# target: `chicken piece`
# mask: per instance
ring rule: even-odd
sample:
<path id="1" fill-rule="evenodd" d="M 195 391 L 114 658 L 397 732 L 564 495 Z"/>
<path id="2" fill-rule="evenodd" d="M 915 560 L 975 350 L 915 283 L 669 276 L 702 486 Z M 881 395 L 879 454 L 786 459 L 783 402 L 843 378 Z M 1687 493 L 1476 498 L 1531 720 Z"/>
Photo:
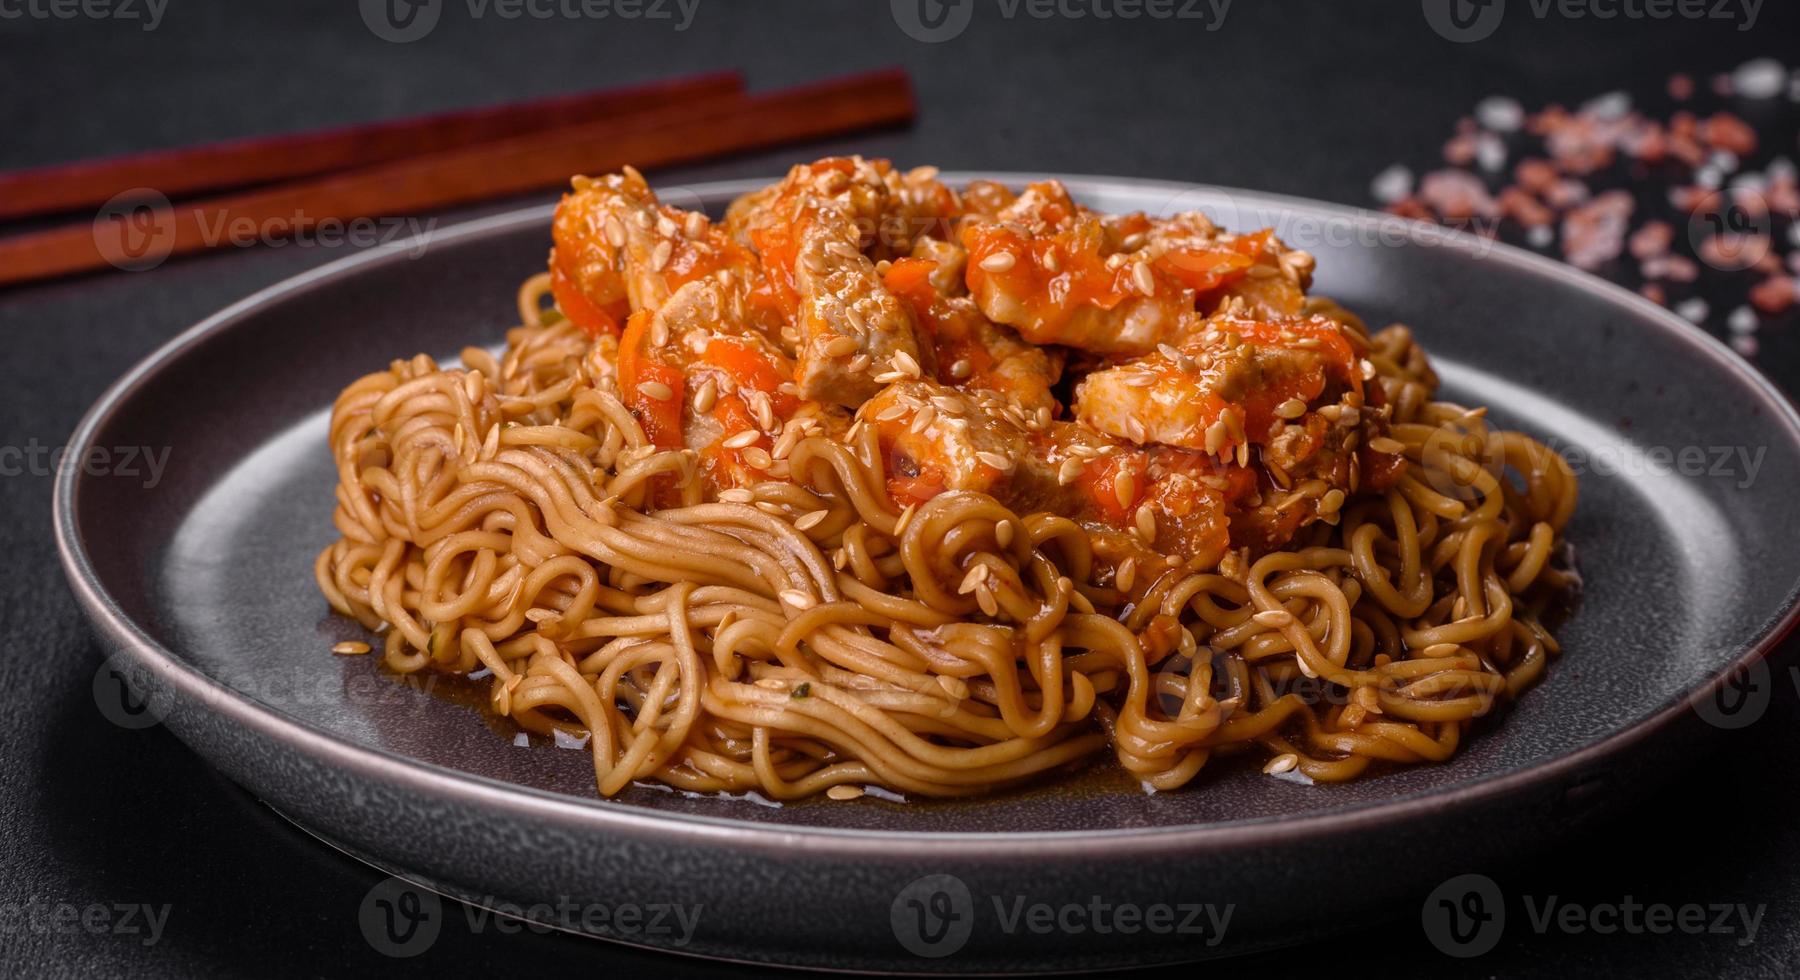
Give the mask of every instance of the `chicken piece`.
<path id="1" fill-rule="evenodd" d="M 572 191 L 560 201 L 553 224 L 552 289 L 560 310 L 591 334 L 618 333 L 618 323 L 632 311 L 655 311 L 681 286 L 704 277 L 717 280 L 728 302 L 740 306 L 756 286 L 761 274 L 754 257 L 701 214 L 661 205 L 639 172 L 628 167 L 624 172 L 595 179 L 577 177 Z"/>
<path id="2" fill-rule="evenodd" d="M 987 393 L 961 393 L 929 381 L 910 380 L 894 383 L 864 403 L 855 415 L 859 424 L 874 427 L 881 447 L 889 494 L 899 504 L 922 502 L 947 490 L 983 491 L 1004 499 L 1006 485 L 1027 453 L 1027 430 L 1006 417 L 994 395 Z"/>
<path id="3" fill-rule="evenodd" d="M 898 506 L 922 502 L 950 489 L 987 493 L 1020 514 L 1047 512 L 1069 517 L 1096 534 L 1096 547 L 1106 561 L 1171 554 L 1214 564 L 1230 544 L 1231 514 L 1255 494 L 1256 479 L 1252 471 L 1201 454 L 1164 447 L 1143 450 L 1075 423 L 1060 422 L 1041 427 L 1023 424 L 995 406 L 989 392 L 959 393 L 927 381 L 896 383 L 863 406 L 857 420 L 876 429 L 891 496 Z"/>
<path id="4" fill-rule="evenodd" d="M 1243 312 L 1255 318 L 1288 318 L 1302 314 L 1314 264 L 1311 254 L 1287 248 L 1269 229 L 1237 235 L 1213 224 L 1203 213 L 1192 211 L 1156 219 L 1137 213 L 1109 220 L 1108 230 L 1118 240 L 1119 250 L 1146 257 L 1156 271 L 1194 289 L 1197 309 L 1205 315 L 1224 311 L 1236 298 L 1244 301 Z"/>
<path id="5" fill-rule="evenodd" d="M 731 214 L 732 234 L 747 237 L 754 243 L 770 284 L 769 299 L 795 328 L 784 337 L 795 354 L 797 384 L 803 397 L 854 408 L 892 381 L 930 373 L 930 348 L 919 345 L 910 311 L 883 286 L 873 260 L 863 252 L 866 227 L 872 237 L 890 208 L 897 207 L 887 179 L 891 171 L 858 158 L 833 158 L 793 168 L 777 192 Z"/>
<path id="6" fill-rule="evenodd" d="M 1076 418 L 1098 430 L 1141 444 L 1157 443 L 1247 459 L 1247 446 L 1267 443 L 1286 422 L 1305 415 L 1331 382 L 1360 390 L 1360 376 L 1355 370 L 1356 353 L 1336 322 L 1322 317 L 1281 321 L 1249 321 L 1222 315 L 1207 322 L 1206 328 L 1143 357 L 1088 374 L 1075 391 Z"/>
<path id="7" fill-rule="evenodd" d="M 938 381 L 964 391 L 989 391 L 999 394 L 1024 417 L 1038 417 L 1046 423 L 1059 409 L 1051 390 L 1062 374 L 1062 354 L 1056 349 L 1026 344 L 1012 330 L 986 320 L 968 296 L 946 297 L 935 286 L 936 268 L 928 259 L 910 258 L 892 262 L 884 273 L 884 285 L 908 304 L 921 331 L 935 354 Z"/>
<path id="8" fill-rule="evenodd" d="M 983 310 L 993 320 L 1015 326 L 1026 339 L 1108 353 L 1145 353 L 1183 329 L 1191 311 L 1217 312 L 1240 300 L 1249 316 L 1286 317 L 1301 314 L 1313 264 L 1309 253 L 1290 250 L 1268 230 L 1242 235 L 1222 231 L 1197 211 L 1155 219 L 1140 213 L 1114 217 L 1096 215 L 1074 203 L 1059 183 L 1031 184 L 1025 192 L 988 215 L 977 209 L 991 209 L 1005 198 L 989 190 L 966 192 L 962 241 L 969 253 L 968 285 Z"/>
<path id="9" fill-rule="evenodd" d="M 1013 327 L 1028 341 L 1038 344 L 1060 344 L 1094 351 L 1128 353 L 1146 352 L 1176 330 L 1179 320 L 1194 309 L 1192 289 L 1114 248 L 1101 218 L 1075 204 L 1059 182 L 1034 183 L 994 217 L 972 216 L 961 225 L 961 242 L 968 253 L 967 284 L 981 311 L 991 320 Z"/>

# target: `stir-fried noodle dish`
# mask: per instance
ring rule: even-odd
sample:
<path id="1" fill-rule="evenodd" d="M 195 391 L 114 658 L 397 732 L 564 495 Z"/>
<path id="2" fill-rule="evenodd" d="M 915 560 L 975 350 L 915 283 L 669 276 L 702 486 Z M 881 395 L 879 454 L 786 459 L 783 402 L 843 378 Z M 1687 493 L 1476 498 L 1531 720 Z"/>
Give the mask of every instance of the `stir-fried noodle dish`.
<path id="1" fill-rule="evenodd" d="M 317 558 L 317 582 L 333 607 L 379 633 L 382 665 L 395 672 L 443 671 L 488 685 L 491 709 L 531 732 L 584 738 L 603 796 L 643 781 L 690 791 L 849 799 L 872 787 L 923 797 L 976 794 L 1109 758 L 1149 791 L 1188 785 L 1217 757 L 1249 755 L 1266 772 L 1327 783 L 1451 757 L 1478 722 L 1541 678 L 1559 645 L 1548 628 L 1577 582 L 1563 530 L 1577 501 L 1577 480 L 1556 452 L 1486 421 L 1485 409 L 1436 400 L 1437 377 L 1412 332 L 1398 324 L 1372 334 L 1352 312 L 1308 292 L 1315 259 L 1265 231 L 1223 230 L 1201 213 L 1107 215 L 1080 205 L 1060 183 L 945 185 L 932 167 L 902 172 L 879 160 L 832 158 L 801 166 L 714 218 L 661 203 L 638 171 L 575 180 L 555 213 L 548 270 L 525 280 L 503 351 L 471 345 L 451 367 L 420 354 L 355 380 L 337 399 L 331 421 L 339 539 Z"/>

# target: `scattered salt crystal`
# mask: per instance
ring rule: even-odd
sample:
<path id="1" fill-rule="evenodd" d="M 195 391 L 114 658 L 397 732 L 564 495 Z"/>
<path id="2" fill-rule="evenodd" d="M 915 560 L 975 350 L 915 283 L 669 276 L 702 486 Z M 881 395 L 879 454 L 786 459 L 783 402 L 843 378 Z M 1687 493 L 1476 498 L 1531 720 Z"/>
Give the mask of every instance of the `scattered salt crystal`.
<path id="1" fill-rule="evenodd" d="M 1691 322 L 1698 324 L 1705 320 L 1710 310 L 1706 301 L 1699 297 L 1693 297 L 1680 303 L 1674 308 L 1674 312 Z"/>
<path id="2" fill-rule="evenodd" d="M 1555 235 L 1553 229 L 1548 225 L 1539 225 L 1529 228 L 1526 236 L 1529 244 L 1536 248 L 1548 248 L 1554 241 Z"/>
<path id="3" fill-rule="evenodd" d="M 1381 204 L 1394 204 L 1410 196 L 1414 185 L 1414 177 L 1411 170 L 1401 164 L 1395 164 L 1383 170 L 1373 178 L 1370 187 L 1372 196 Z"/>
<path id="4" fill-rule="evenodd" d="M 1523 106 L 1514 99 L 1503 96 L 1491 96 L 1478 103 L 1475 109 L 1475 117 L 1484 128 L 1497 133 L 1509 133 L 1515 131 L 1522 125 L 1525 116 Z"/>
<path id="5" fill-rule="evenodd" d="M 591 735 L 585 734 L 578 737 L 560 728 L 552 728 L 556 747 L 566 749 L 580 749 L 585 747 Z"/>
<path id="6" fill-rule="evenodd" d="M 1507 158 L 1506 148 L 1501 139 L 1491 133 L 1485 133 L 1477 140 L 1475 161 L 1480 168 L 1489 172 L 1498 172 L 1505 166 Z"/>
<path id="7" fill-rule="evenodd" d="M 1632 101 L 1628 93 L 1621 91 L 1613 91 L 1594 98 L 1580 106 L 1580 113 L 1602 120 L 1616 120 L 1624 117 L 1631 109 Z"/>
<path id="8" fill-rule="evenodd" d="M 1758 353 L 1760 345 L 1755 337 L 1747 334 L 1733 336 L 1730 342 L 1732 347 L 1740 354 L 1745 357 L 1753 357 Z"/>
<path id="9" fill-rule="evenodd" d="M 1732 84 L 1738 94 L 1753 99 L 1772 98 L 1782 93 L 1788 74 L 1780 63 L 1771 58 L 1759 58 L 1740 65 L 1732 74 Z"/>
<path id="10" fill-rule="evenodd" d="M 530 747 L 530 740 L 526 732 L 522 732 L 516 733 L 512 744 L 516 747 Z"/>
<path id="11" fill-rule="evenodd" d="M 1746 306 L 1739 306 L 1728 315 L 1727 326 L 1730 331 L 1737 334 L 1743 334 L 1755 332 L 1757 325 L 1757 317 L 1754 311 Z"/>

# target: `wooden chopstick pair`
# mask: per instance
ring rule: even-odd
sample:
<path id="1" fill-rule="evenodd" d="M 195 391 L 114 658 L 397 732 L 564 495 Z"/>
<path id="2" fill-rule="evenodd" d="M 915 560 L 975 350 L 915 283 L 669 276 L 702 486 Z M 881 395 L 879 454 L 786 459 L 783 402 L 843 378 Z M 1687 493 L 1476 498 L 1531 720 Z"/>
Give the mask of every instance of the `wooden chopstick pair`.
<path id="1" fill-rule="evenodd" d="M 911 121 L 916 109 L 905 72 L 887 69 L 766 93 L 746 94 L 737 74 L 719 73 L 515 107 L 502 107 L 323 132 L 244 141 L 0 175 L 0 218 L 95 205 L 128 188 L 145 188 L 166 196 L 278 180 L 284 183 L 106 218 L 0 239 L 0 286 L 132 263 L 147 252 L 156 259 L 217 246 L 220 228 L 255 227 L 260 237 L 279 238 L 321 223 L 396 216 L 537 190 L 564 182 L 574 174 L 669 165 Z"/>

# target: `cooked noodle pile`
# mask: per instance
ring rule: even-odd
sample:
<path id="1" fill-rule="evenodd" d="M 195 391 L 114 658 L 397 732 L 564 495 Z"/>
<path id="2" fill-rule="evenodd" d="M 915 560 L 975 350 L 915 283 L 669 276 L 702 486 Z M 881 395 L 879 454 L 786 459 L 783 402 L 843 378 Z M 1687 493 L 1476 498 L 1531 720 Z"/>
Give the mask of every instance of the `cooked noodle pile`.
<path id="1" fill-rule="evenodd" d="M 720 490 L 707 481 L 694 449 L 656 445 L 608 368 L 609 347 L 548 306 L 549 275 L 527 281 L 502 355 L 470 347 L 455 368 L 421 355 L 355 381 L 336 401 L 329 438 L 340 472 L 335 519 L 341 538 L 318 556 L 317 581 L 334 608 L 383 633 L 382 664 L 397 672 L 435 671 L 490 678 L 492 709 L 532 732 L 586 734 L 601 795 L 647 780 L 695 791 L 755 791 L 781 800 L 870 785 L 922 796 L 972 795 L 1111 752 L 1134 779 L 1159 791 L 1188 784 L 1214 756 L 1249 752 L 1271 772 L 1296 771 L 1321 782 L 1352 779 L 1379 762 L 1407 764 L 1448 760 L 1475 721 L 1540 678 L 1558 645 L 1543 622 L 1575 583 L 1561 532 L 1576 502 L 1576 480 L 1560 456 L 1521 434 L 1491 428 L 1480 411 L 1433 399 L 1437 381 L 1409 330 L 1396 326 L 1369 337 L 1354 317 L 1318 299 L 1307 310 L 1337 319 L 1385 404 L 1385 435 L 1404 459 L 1385 488 L 1342 493 L 1278 549 L 1234 544 L 1217 560 L 1136 561 L 1128 572 L 1086 525 L 1062 512 L 1011 510 L 990 493 L 951 488 L 901 507 L 888 488 L 890 457 L 872 424 L 836 433 L 801 425 L 778 444 L 782 475 Z M 1291 492 L 1316 501 L 1331 492 L 1316 480 Z"/>

